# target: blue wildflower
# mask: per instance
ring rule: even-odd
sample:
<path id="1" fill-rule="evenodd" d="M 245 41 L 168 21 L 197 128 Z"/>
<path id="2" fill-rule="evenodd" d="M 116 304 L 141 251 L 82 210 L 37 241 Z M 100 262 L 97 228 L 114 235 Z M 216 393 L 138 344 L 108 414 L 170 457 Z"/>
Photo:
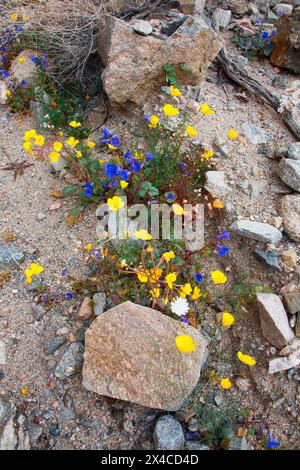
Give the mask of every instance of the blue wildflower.
<path id="1" fill-rule="evenodd" d="M 136 160 L 132 159 L 131 161 L 130 159 L 130 170 L 136 173 L 138 173 L 139 172 L 141 168 L 141 163 Z"/>
<path id="2" fill-rule="evenodd" d="M 264 40 L 268 39 L 269 35 L 268 32 L 264 31 L 261 35 L 262 40 Z"/>
<path id="3" fill-rule="evenodd" d="M 67 269 L 68 268 L 64 268 L 61 273 L 61 276 L 64 277 L 68 275 L 69 273 Z"/>
<path id="4" fill-rule="evenodd" d="M 3 78 L 8 78 L 9 76 L 9 72 L 5 70 L 0 70 L 0 76 L 1 74 Z"/>
<path id="5" fill-rule="evenodd" d="M 269 36 L 270 38 L 275 36 L 276 32 L 276 30 L 272 30 L 272 31 Z"/>
<path id="6" fill-rule="evenodd" d="M 180 318 L 181 322 L 188 324 L 189 322 L 189 318 L 185 316 L 181 316 Z"/>
<path id="7" fill-rule="evenodd" d="M 230 240 L 230 236 L 227 230 L 225 229 L 224 228 L 223 232 L 221 232 L 218 236 L 217 234 L 216 239 L 223 239 Z"/>
<path id="8" fill-rule="evenodd" d="M 268 449 L 272 449 L 280 446 L 280 443 L 278 441 L 274 440 L 271 433 L 269 433 L 269 440 L 267 442 L 265 447 Z"/>
<path id="9" fill-rule="evenodd" d="M 134 158 L 129 149 L 124 155 L 123 158 L 126 159 L 132 159 Z"/>
<path id="10" fill-rule="evenodd" d="M 73 294 L 70 292 L 66 294 L 66 296 L 68 300 L 72 300 L 73 298 Z"/>
<path id="11" fill-rule="evenodd" d="M 195 277 L 196 282 L 202 282 L 204 278 L 204 277 L 201 273 L 197 273 L 196 272 Z"/>
<path id="12" fill-rule="evenodd" d="M 27 85 L 27 81 L 24 79 L 23 79 L 20 84 L 21 86 L 25 87 Z"/>
<path id="13" fill-rule="evenodd" d="M 222 246 L 218 244 L 217 243 L 218 255 L 220 257 L 221 257 L 228 254 L 229 252 L 229 248 Z"/>
<path id="14" fill-rule="evenodd" d="M 119 147 L 121 145 L 121 141 L 119 137 L 116 135 L 115 135 L 111 137 L 109 141 L 109 144 L 113 146 L 114 147 Z"/>
<path id="15" fill-rule="evenodd" d="M 39 63 L 39 58 L 36 56 L 32 56 L 31 58 L 32 62 L 36 64 L 37 66 Z"/>
<path id="16" fill-rule="evenodd" d="M 149 125 L 151 122 L 150 117 L 151 119 L 151 113 L 148 113 L 144 115 L 144 119 L 148 122 Z"/>
<path id="17" fill-rule="evenodd" d="M 175 198 L 174 194 L 170 193 L 167 193 L 166 196 L 167 201 L 170 202 L 168 201 L 173 201 Z"/>
<path id="18" fill-rule="evenodd" d="M 118 169 L 117 165 L 116 165 L 112 163 L 107 163 L 106 167 L 105 168 L 105 174 L 110 178 L 114 178 L 117 174 Z"/>
<path id="19" fill-rule="evenodd" d="M 84 195 L 87 197 L 92 197 L 93 193 L 93 184 L 88 182 L 86 183 L 85 183 L 84 187 L 85 187 L 84 191 Z"/>
<path id="20" fill-rule="evenodd" d="M 117 176 L 121 179 L 119 180 L 127 181 L 128 183 L 129 179 L 129 172 L 126 170 L 120 167 L 118 167 L 117 172 Z"/>
<path id="21" fill-rule="evenodd" d="M 48 300 L 48 297 L 49 296 L 45 295 L 43 297 L 43 301 L 45 304 Z"/>
<path id="22" fill-rule="evenodd" d="M 7 61 L 7 57 L 6 56 L 2 56 L 1 59 L 1 60 L 3 63 Z"/>
<path id="23" fill-rule="evenodd" d="M 49 66 L 49 64 L 47 60 L 45 58 L 42 62 L 42 66 L 45 68 L 48 68 Z"/>
<path id="24" fill-rule="evenodd" d="M 147 161 L 155 159 L 154 158 L 154 157 L 153 153 L 146 153 L 145 157 Z"/>

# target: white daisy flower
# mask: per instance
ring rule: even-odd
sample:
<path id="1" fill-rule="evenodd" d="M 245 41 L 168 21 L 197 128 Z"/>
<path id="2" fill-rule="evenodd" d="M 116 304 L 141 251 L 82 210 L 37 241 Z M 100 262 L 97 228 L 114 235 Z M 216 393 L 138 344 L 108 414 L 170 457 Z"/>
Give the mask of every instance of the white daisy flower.
<path id="1" fill-rule="evenodd" d="M 178 316 L 184 316 L 188 313 L 189 309 L 189 306 L 187 301 L 186 298 L 177 297 L 176 299 L 172 301 L 170 305 L 171 307 L 171 311 Z"/>

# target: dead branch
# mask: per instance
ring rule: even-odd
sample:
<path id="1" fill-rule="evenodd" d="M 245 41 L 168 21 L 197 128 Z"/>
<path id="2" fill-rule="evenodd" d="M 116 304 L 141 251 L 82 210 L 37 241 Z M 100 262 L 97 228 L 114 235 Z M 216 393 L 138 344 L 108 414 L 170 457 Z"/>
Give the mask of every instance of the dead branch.
<path id="1" fill-rule="evenodd" d="M 268 89 L 246 73 L 227 55 L 223 48 L 218 55 L 218 59 L 224 71 L 230 78 L 248 91 L 261 99 L 275 110 L 281 117 L 293 135 L 300 141 L 300 123 L 295 119 L 291 110 L 285 107 L 282 111 L 282 102 L 277 96 L 271 93 Z"/>

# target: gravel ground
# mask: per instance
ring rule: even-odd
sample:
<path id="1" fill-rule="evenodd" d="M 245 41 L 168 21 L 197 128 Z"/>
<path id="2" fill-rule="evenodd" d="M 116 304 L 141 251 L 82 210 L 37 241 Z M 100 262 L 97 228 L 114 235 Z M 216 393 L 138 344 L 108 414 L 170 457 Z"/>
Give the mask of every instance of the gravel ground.
<path id="1" fill-rule="evenodd" d="M 7 236 L 14 235 L 14 242 L 27 254 L 21 270 L 11 269 L 11 281 L 4 283 L 0 299 L 0 338 L 6 345 L 6 365 L 0 365 L 0 392 L 11 396 L 32 424 L 36 424 L 40 430 L 38 439 L 32 438 L 31 447 L 43 449 L 121 449 L 153 448 L 151 434 L 156 413 L 130 404 L 109 400 L 86 391 L 81 387 L 79 374 L 73 378 L 53 379 L 53 371 L 62 354 L 72 343 L 82 341 L 82 323 L 74 318 L 81 299 L 64 300 L 47 310 L 40 320 L 36 319 L 35 293 L 25 284 L 22 272 L 33 260 L 44 266 L 43 280 L 64 299 L 71 286 L 60 274 L 65 268 L 77 278 L 87 272 L 87 255 L 84 249 L 85 244 L 95 241 L 95 210 L 86 211 L 83 221 L 70 228 L 66 223 L 66 215 L 71 206 L 71 201 L 63 200 L 58 210 L 50 207 L 56 202 L 50 193 L 62 188 L 65 182 L 52 174 L 50 167 L 40 162 L 36 162 L 14 181 L 11 173 L 2 171 L 0 175 L 0 243 L 7 243 Z M 213 146 L 217 135 L 225 142 L 228 127 L 236 128 L 240 133 L 240 140 L 229 144 L 227 157 L 215 159 L 217 169 L 225 171 L 232 190 L 228 197 L 226 218 L 206 219 L 207 239 L 239 216 L 249 217 L 256 221 L 273 223 L 277 216 L 276 205 L 281 196 L 271 189 L 280 182 L 274 172 L 278 161 L 273 157 L 275 145 L 284 145 L 294 140 L 274 112 L 250 97 L 248 101 L 241 101 L 235 94 L 240 91 L 229 81 L 221 81 L 212 69 L 211 80 L 189 91 L 215 108 L 216 114 L 197 124 L 201 139 Z M 271 423 L 272 433 L 288 448 L 299 448 L 299 376 L 295 370 L 270 376 L 267 371 L 267 361 L 272 352 L 262 337 L 256 311 L 240 311 L 238 324 L 223 334 L 216 328 L 215 311 L 210 307 L 204 313 L 203 328 L 212 337 L 206 370 L 218 370 L 222 375 L 236 370 L 236 376 L 249 373 L 236 367 L 234 359 L 237 350 L 247 351 L 257 357 L 257 367 L 250 369 L 248 392 L 235 387 L 229 391 L 221 391 L 205 382 L 200 384 L 191 401 L 181 412 L 187 428 L 191 428 L 195 405 L 203 406 L 213 400 L 218 413 L 227 407 L 228 402 L 234 402 L 237 410 L 249 406 L 263 422 Z M 219 264 L 229 274 L 228 290 L 241 280 L 267 285 L 276 293 L 289 281 L 296 280 L 295 267 L 290 268 L 283 263 L 281 273 L 270 271 L 253 257 L 253 249 L 266 246 L 234 236 L 229 244 L 232 253 Z M 36 125 L 30 117 L 21 118 L 0 109 L 0 143 L 12 160 L 26 157 L 21 153 L 23 132 Z M 260 145 L 251 145 L 243 133 L 242 124 L 248 120 L 268 133 L 269 141 L 262 154 Z M 249 64 L 248 68 L 269 86 L 276 74 L 269 64 Z M 128 131 L 128 123 L 141 118 L 128 111 L 112 117 L 110 127 Z M 52 354 L 44 354 L 44 343 L 64 328 L 60 334 L 66 341 Z M 290 248 L 300 255 L 299 246 L 284 236 L 276 248 L 279 253 Z M 161 105 L 160 96 L 153 99 L 154 105 L 144 105 L 149 110 Z M 7 164 L 7 156 L 0 152 L 0 167 Z M 294 78 L 283 73 L 289 84 Z M 256 446 L 254 439 L 249 438 L 250 445 Z"/>

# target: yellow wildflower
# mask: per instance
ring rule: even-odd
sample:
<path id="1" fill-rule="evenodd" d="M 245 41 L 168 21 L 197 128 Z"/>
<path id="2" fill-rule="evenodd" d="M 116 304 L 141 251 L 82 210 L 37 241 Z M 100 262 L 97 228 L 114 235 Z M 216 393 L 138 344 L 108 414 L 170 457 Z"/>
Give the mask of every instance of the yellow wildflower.
<path id="1" fill-rule="evenodd" d="M 23 57 L 21 57 L 17 60 L 21 63 L 24 63 L 25 62 L 25 58 Z"/>
<path id="2" fill-rule="evenodd" d="M 229 139 L 234 140 L 236 140 L 238 137 L 238 132 L 234 129 L 229 129 L 228 131 L 228 135 L 227 133 Z"/>
<path id="3" fill-rule="evenodd" d="M 24 395 L 26 395 L 28 393 L 28 389 L 26 388 L 22 388 L 21 390 L 21 394 Z"/>
<path id="4" fill-rule="evenodd" d="M 86 245 L 85 246 L 85 250 L 90 251 L 92 250 L 93 246 L 93 245 L 94 244 L 90 243 Z"/>
<path id="5" fill-rule="evenodd" d="M 111 210 L 116 211 L 120 210 L 125 204 L 119 196 L 115 196 L 112 198 L 108 198 L 107 203 L 110 207 Z"/>
<path id="6" fill-rule="evenodd" d="M 80 151 L 76 151 L 76 156 L 77 158 L 81 158 L 82 156 L 82 152 Z"/>
<path id="7" fill-rule="evenodd" d="M 32 148 L 32 143 L 30 141 L 26 141 L 23 143 L 23 147 L 26 152 L 30 152 L 30 151 Z"/>
<path id="8" fill-rule="evenodd" d="M 174 251 L 170 250 L 172 251 L 169 251 L 162 254 L 164 255 L 162 255 L 165 260 L 165 261 L 169 262 L 171 260 L 175 258 L 175 254 Z"/>
<path id="9" fill-rule="evenodd" d="M 200 288 L 197 286 L 195 286 L 194 289 L 193 293 L 191 298 L 193 299 L 191 300 L 198 300 L 202 295 Z"/>
<path id="10" fill-rule="evenodd" d="M 11 92 L 12 91 L 8 90 L 5 92 L 6 96 L 6 97 L 10 97 L 11 96 Z"/>
<path id="11" fill-rule="evenodd" d="M 176 337 L 176 346 L 179 351 L 183 353 L 188 353 L 193 352 L 196 348 L 196 346 L 191 336 L 187 335 L 180 335 Z"/>
<path id="12" fill-rule="evenodd" d="M 92 141 L 87 141 L 87 145 L 89 149 L 90 148 L 91 149 L 95 147 L 96 143 Z"/>
<path id="13" fill-rule="evenodd" d="M 191 294 L 192 290 L 191 284 L 190 283 L 186 283 L 182 288 L 179 294 L 181 298 L 185 298 L 187 296 Z"/>
<path id="14" fill-rule="evenodd" d="M 23 16 L 23 21 L 26 22 L 30 21 L 30 17 L 26 16 Z"/>
<path id="15" fill-rule="evenodd" d="M 17 12 L 12 12 L 14 13 L 11 13 L 10 17 L 11 21 L 17 21 L 19 16 Z"/>
<path id="16" fill-rule="evenodd" d="M 173 288 L 173 282 L 175 282 L 177 278 L 177 274 L 175 272 L 171 272 L 173 273 L 170 273 L 166 275 L 165 280 L 170 290 L 171 289 Z"/>
<path id="17" fill-rule="evenodd" d="M 172 206 L 174 214 L 177 215 L 182 215 L 184 214 L 184 210 L 183 207 L 182 207 L 178 204 L 173 204 Z"/>
<path id="18" fill-rule="evenodd" d="M 153 288 L 150 292 L 153 298 L 159 298 L 160 296 L 160 289 L 158 288 Z"/>
<path id="19" fill-rule="evenodd" d="M 114 150 L 118 149 L 118 147 L 113 146 L 113 145 L 109 143 L 107 144 L 109 149 Z"/>
<path id="20" fill-rule="evenodd" d="M 201 105 L 200 110 L 204 115 L 210 115 L 215 114 L 215 112 L 208 104 L 204 103 L 205 104 Z"/>
<path id="21" fill-rule="evenodd" d="M 159 268 L 155 268 L 157 269 L 151 269 L 149 272 L 149 282 L 152 283 L 157 283 L 159 280 L 162 274 L 163 270 Z"/>
<path id="22" fill-rule="evenodd" d="M 31 129 L 28 131 L 26 131 L 23 137 L 24 142 L 25 141 L 29 141 L 33 139 L 37 134 L 35 129 Z"/>
<path id="23" fill-rule="evenodd" d="M 124 189 L 127 187 L 129 183 L 125 181 L 121 180 L 120 183 L 121 188 Z"/>
<path id="24" fill-rule="evenodd" d="M 176 97 L 181 95 L 183 93 L 180 91 L 181 90 L 177 88 L 172 85 L 170 87 L 170 92 L 173 97 Z"/>
<path id="25" fill-rule="evenodd" d="M 33 283 L 32 282 L 32 271 L 30 269 L 26 269 L 24 275 L 25 273 L 26 281 L 29 284 Z"/>
<path id="26" fill-rule="evenodd" d="M 56 152 L 60 152 L 62 150 L 62 146 L 63 146 L 61 142 L 57 141 L 58 142 L 54 142 L 53 147 Z"/>
<path id="27" fill-rule="evenodd" d="M 35 263 L 33 263 L 30 265 L 30 269 L 33 275 L 37 275 L 43 272 L 44 270 L 43 266 L 40 265 Z"/>
<path id="28" fill-rule="evenodd" d="M 150 119 L 149 127 L 153 128 L 157 128 L 158 125 L 160 120 L 158 116 L 154 115 L 152 115 L 151 114 Z"/>
<path id="29" fill-rule="evenodd" d="M 163 110 L 164 114 L 168 117 L 173 117 L 179 114 L 179 109 L 170 104 L 166 104 L 165 106 L 164 104 Z"/>
<path id="30" fill-rule="evenodd" d="M 186 127 L 186 132 L 189 138 L 190 137 L 195 137 L 198 133 L 198 131 L 192 126 L 190 125 Z"/>
<path id="31" fill-rule="evenodd" d="M 231 326 L 235 321 L 235 319 L 233 315 L 227 312 L 223 312 L 221 321 L 223 326 Z"/>
<path id="32" fill-rule="evenodd" d="M 215 285 L 216 284 L 223 284 L 227 282 L 227 277 L 220 271 L 216 270 L 216 271 L 211 272 L 211 277 Z"/>
<path id="33" fill-rule="evenodd" d="M 81 123 L 76 121 L 77 120 L 74 120 L 70 122 L 69 125 L 70 127 L 75 128 L 80 127 L 81 125 Z"/>
<path id="34" fill-rule="evenodd" d="M 70 146 L 74 148 L 74 146 L 75 148 L 77 144 L 78 146 L 79 141 L 80 140 L 76 139 L 72 136 L 65 142 Z"/>
<path id="35" fill-rule="evenodd" d="M 227 377 L 225 378 L 223 378 L 220 382 L 220 384 L 221 388 L 226 389 L 230 389 L 232 386 L 232 384 L 229 378 Z"/>
<path id="36" fill-rule="evenodd" d="M 213 151 L 209 149 L 205 149 L 203 153 L 203 157 L 207 160 L 213 157 L 214 153 Z"/>
<path id="37" fill-rule="evenodd" d="M 239 351 L 237 354 L 239 360 L 245 364 L 250 366 L 254 366 L 256 363 L 255 359 L 251 356 L 250 355 L 246 355 Z"/>
<path id="38" fill-rule="evenodd" d="M 224 206 L 220 200 L 221 199 L 217 198 L 213 201 L 213 207 L 218 208 L 216 209 L 220 209 L 224 208 Z"/>
<path id="39" fill-rule="evenodd" d="M 147 230 L 143 229 L 140 230 L 135 232 L 135 236 L 139 239 L 144 241 L 151 240 L 152 238 L 151 234 L 148 233 Z"/>
<path id="40" fill-rule="evenodd" d="M 149 277 L 147 273 L 137 273 L 138 279 L 141 281 L 139 282 L 146 283 L 147 283 L 149 279 Z"/>
<path id="41" fill-rule="evenodd" d="M 43 146 L 45 142 L 45 140 L 43 136 L 41 135 L 37 135 L 34 137 L 34 141 L 35 145 L 39 146 Z"/>
<path id="42" fill-rule="evenodd" d="M 59 153 L 56 152 L 52 152 L 49 154 L 51 163 L 56 163 L 59 159 L 60 157 Z"/>

